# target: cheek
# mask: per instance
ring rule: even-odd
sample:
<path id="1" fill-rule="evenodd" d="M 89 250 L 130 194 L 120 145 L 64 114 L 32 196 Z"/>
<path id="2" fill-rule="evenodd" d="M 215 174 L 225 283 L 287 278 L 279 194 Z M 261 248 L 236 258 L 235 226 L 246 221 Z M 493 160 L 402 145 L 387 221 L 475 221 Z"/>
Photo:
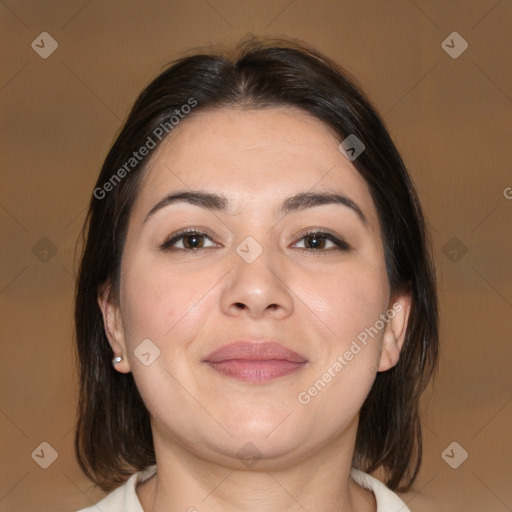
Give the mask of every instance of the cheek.
<path id="1" fill-rule="evenodd" d="M 321 435 L 330 435 L 357 415 L 367 396 L 374 382 L 377 372 L 382 343 L 383 329 L 375 329 L 376 323 L 387 308 L 387 280 L 371 272 L 363 273 L 339 273 L 336 279 L 325 281 L 323 291 L 312 298 L 316 305 L 315 311 L 329 328 L 329 334 L 320 339 L 322 349 L 315 354 L 313 371 L 297 398 L 298 403 L 304 406 L 304 415 L 314 422 Z"/>
<path id="2" fill-rule="evenodd" d="M 374 324 L 387 307 L 389 295 L 389 287 L 385 270 L 368 266 L 357 262 L 323 276 L 302 276 L 301 282 L 296 284 L 306 303 L 325 326 L 325 332 L 342 345 L 351 340 L 360 333 Z"/>
<path id="3" fill-rule="evenodd" d="M 204 294 L 205 283 L 203 278 L 192 272 L 183 272 L 171 265 L 166 265 L 161 261 L 135 255 L 125 263 L 121 291 L 123 302 L 123 320 L 128 331 L 133 332 L 144 330 L 149 330 L 144 335 L 151 335 L 160 338 L 174 326 L 189 310 L 193 314 L 194 305 L 198 304 Z"/>
<path id="4" fill-rule="evenodd" d="M 322 321 L 319 325 L 325 326 L 324 334 L 319 337 L 319 347 L 323 347 L 315 355 L 315 371 L 299 399 L 299 403 L 308 403 L 309 414 L 315 417 L 322 417 L 325 428 L 329 429 L 357 413 L 373 384 L 378 368 L 384 330 L 379 316 L 386 312 L 389 298 L 389 285 L 384 265 L 369 264 L 361 259 L 319 279 L 318 274 L 303 281 L 303 292 L 316 316 Z"/>
<path id="5" fill-rule="evenodd" d="M 199 334 L 207 308 L 212 308 L 211 298 L 206 294 L 213 284 L 206 280 L 207 276 L 190 273 L 179 272 L 168 265 L 164 265 L 142 258 L 138 260 L 134 257 L 125 264 L 126 271 L 122 277 L 121 298 L 123 324 L 129 362 L 140 392 L 150 411 L 158 411 L 162 404 L 156 389 L 166 389 L 170 399 L 180 397 L 180 386 L 173 380 L 172 375 L 182 382 L 187 369 L 187 360 L 190 356 L 190 347 Z M 143 352 L 149 352 L 152 360 L 154 352 L 158 356 L 147 366 L 141 363 L 140 355 L 142 346 L 148 347 Z M 151 340 L 152 344 L 148 344 L 146 340 Z"/>

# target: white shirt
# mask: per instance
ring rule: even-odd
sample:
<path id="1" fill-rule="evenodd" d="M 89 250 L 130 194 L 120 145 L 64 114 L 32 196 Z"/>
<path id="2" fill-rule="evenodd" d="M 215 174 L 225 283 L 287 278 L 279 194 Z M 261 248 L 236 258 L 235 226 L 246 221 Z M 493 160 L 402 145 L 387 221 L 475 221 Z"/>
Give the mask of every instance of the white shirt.
<path id="1" fill-rule="evenodd" d="M 156 464 L 141 471 L 135 473 L 121 486 L 113 491 L 97 504 L 87 508 L 82 509 L 76 512 L 144 512 L 136 493 L 136 488 L 138 484 L 143 482 L 148 479 L 156 473 Z M 375 478 L 363 472 L 353 468 L 351 471 L 351 476 L 356 483 L 374 493 L 377 505 L 377 512 L 411 512 L 410 510 L 399 497 L 384 484 Z"/>

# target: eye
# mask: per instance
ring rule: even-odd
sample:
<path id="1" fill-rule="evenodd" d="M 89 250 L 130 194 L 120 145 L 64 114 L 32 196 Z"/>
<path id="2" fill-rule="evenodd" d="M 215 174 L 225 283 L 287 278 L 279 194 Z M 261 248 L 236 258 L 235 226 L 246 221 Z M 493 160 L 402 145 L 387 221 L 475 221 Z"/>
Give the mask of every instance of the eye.
<path id="1" fill-rule="evenodd" d="M 310 231 L 302 236 L 300 240 L 293 245 L 295 246 L 302 241 L 303 246 L 298 248 L 315 251 L 340 250 L 346 251 L 350 249 L 349 245 L 345 241 L 340 239 L 329 233 L 320 231 Z"/>
<path id="2" fill-rule="evenodd" d="M 173 235 L 159 247 L 163 250 L 177 250 L 196 251 L 218 246 L 208 234 L 199 230 L 191 229 Z M 350 249 L 349 245 L 343 240 L 329 233 L 320 231 L 310 231 L 302 236 L 300 240 L 293 245 L 297 248 L 317 252 L 332 250 L 342 250 L 346 251 Z M 210 245 L 206 245 L 207 241 L 210 241 Z M 302 243 L 302 247 L 297 245 Z"/>
<path id="3" fill-rule="evenodd" d="M 182 250 L 195 251 L 217 246 L 210 236 L 206 233 L 193 229 L 191 230 L 186 230 L 172 236 L 163 243 L 160 247 L 163 250 Z M 212 245 L 205 245 L 206 240 L 212 241 Z"/>

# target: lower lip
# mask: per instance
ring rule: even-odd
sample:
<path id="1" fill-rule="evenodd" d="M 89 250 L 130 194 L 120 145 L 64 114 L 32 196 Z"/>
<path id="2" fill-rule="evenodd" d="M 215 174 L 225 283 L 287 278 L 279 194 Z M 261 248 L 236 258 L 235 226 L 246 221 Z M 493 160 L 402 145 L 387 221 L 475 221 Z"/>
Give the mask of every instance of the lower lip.
<path id="1" fill-rule="evenodd" d="M 294 373 L 302 368 L 305 363 L 300 363 L 283 360 L 260 360 L 256 361 L 252 360 L 229 360 L 220 362 L 208 362 L 208 365 L 225 376 L 234 378 L 242 381 L 260 383 L 265 382 Z"/>

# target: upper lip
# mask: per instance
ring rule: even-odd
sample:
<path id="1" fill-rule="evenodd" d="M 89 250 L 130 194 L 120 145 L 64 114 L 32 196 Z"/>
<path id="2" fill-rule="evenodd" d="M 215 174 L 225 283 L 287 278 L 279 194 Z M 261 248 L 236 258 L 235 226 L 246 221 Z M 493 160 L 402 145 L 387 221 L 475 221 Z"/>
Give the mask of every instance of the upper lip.
<path id="1" fill-rule="evenodd" d="M 304 363 L 308 360 L 299 353 L 295 352 L 276 342 L 263 340 L 249 341 L 244 340 L 242 341 L 236 341 L 222 346 L 211 353 L 203 360 L 206 362 L 216 363 L 231 360 L 263 361 L 270 360 L 284 360 L 299 363 Z"/>

